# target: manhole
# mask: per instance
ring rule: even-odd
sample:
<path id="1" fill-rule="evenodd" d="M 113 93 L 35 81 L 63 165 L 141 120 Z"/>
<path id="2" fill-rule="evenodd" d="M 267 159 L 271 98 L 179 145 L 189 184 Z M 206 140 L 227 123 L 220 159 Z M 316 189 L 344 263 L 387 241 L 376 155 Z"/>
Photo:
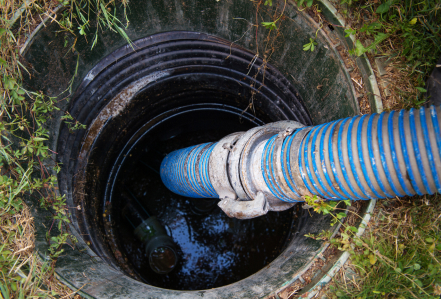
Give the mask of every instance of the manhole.
<path id="1" fill-rule="evenodd" d="M 329 217 L 307 212 L 298 206 L 283 212 L 271 212 L 266 216 L 249 220 L 230 219 L 208 201 L 203 203 L 173 194 L 162 185 L 158 172 L 162 157 L 173 150 L 204 142 L 214 141 L 228 134 L 278 120 L 290 119 L 309 125 L 358 114 L 358 105 L 349 75 L 332 43 L 324 34 L 318 34 L 318 51 L 311 53 L 302 52 L 303 38 L 315 31 L 313 21 L 290 4 L 285 13 L 292 19 L 281 30 L 283 37 L 273 55 L 274 64 L 268 64 L 252 50 L 254 33 L 250 33 L 236 16 L 252 21 L 254 17 L 252 3 L 206 2 L 188 5 L 165 1 L 154 1 L 146 6 L 144 1 L 132 1 L 129 19 L 133 22 L 126 30 L 134 42 L 130 47 L 117 35 L 103 35 L 98 46 L 92 50 L 88 44 L 77 44 L 78 54 L 66 53 L 63 34 L 56 33 L 55 24 L 49 24 L 35 33 L 25 49 L 25 56 L 34 73 L 27 81 L 28 86 L 55 96 L 66 90 L 74 72 L 78 77 L 72 86 L 75 93 L 64 107 L 75 119 L 86 126 L 85 130 L 71 131 L 61 120 L 62 113 L 55 115 L 50 125 L 52 134 L 51 146 L 63 166 L 58 176 L 60 193 L 65 195 L 72 210 L 72 232 L 80 241 L 76 250 L 67 249 L 57 264 L 57 275 L 73 288 L 81 288 L 82 295 L 98 298 L 190 298 L 202 296 L 210 298 L 249 298 L 273 296 L 298 279 L 319 255 L 331 267 L 334 263 L 321 255 L 328 245 L 303 235 L 330 229 Z M 136 237 L 126 207 L 127 197 L 139 203 L 174 240 L 177 264 L 169 274 L 158 274 L 151 269 L 142 244 Z M 41 252 L 45 253 L 45 211 L 36 210 L 36 227 L 40 232 L 37 244 Z M 213 24 L 213 17 L 221 15 L 223 25 Z M 258 31 L 261 42 L 267 31 Z M 186 24 L 178 16 L 187 13 Z"/>

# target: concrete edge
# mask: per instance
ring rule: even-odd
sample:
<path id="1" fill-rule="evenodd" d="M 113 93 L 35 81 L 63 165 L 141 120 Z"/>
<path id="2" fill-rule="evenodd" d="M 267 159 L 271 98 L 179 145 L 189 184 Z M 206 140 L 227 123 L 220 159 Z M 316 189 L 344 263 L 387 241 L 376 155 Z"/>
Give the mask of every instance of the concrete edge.
<path id="1" fill-rule="evenodd" d="M 23 56 L 23 55 L 25 52 L 29 47 L 33 40 L 33 39 L 43 26 L 47 26 L 45 24 L 50 20 L 48 19 L 52 19 L 57 16 L 56 15 L 60 9 L 64 8 L 64 5 L 61 4 L 56 7 L 50 15 L 51 16 L 46 16 L 38 26 L 32 31 L 31 35 L 27 38 L 25 42 L 20 49 L 19 54 Z"/>
<path id="2" fill-rule="evenodd" d="M 370 75 L 368 76 L 370 88 L 371 86 L 375 106 L 372 112 L 380 113 L 383 112 L 383 106 L 379 88 L 378 83 L 375 76 L 374 71 L 365 53 L 359 58 L 365 60 L 367 66 L 370 73 Z M 340 26 L 345 27 L 346 23 L 344 19 L 340 13 L 336 9 L 332 3 L 328 0 L 319 0 L 338 21 Z M 356 40 L 353 35 L 352 35 L 348 36 L 354 45 Z"/>
<path id="3" fill-rule="evenodd" d="M 309 298 L 307 299 L 313 298 L 320 292 L 323 287 L 331 281 L 334 276 L 344 265 L 350 256 L 349 252 L 345 251 L 342 254 L 332 267 L 328 271 L 311 289 L 307 294 L 307 296 L 301 298 Z M 371 214 L 372 214 L 376 204 L 377 200 L 370 200 L 368 206 L 361 222 L 359 226 L 358 231 L 355 236 L 361 237 L 365 231 L 368 224 L 371 218 Z"/>

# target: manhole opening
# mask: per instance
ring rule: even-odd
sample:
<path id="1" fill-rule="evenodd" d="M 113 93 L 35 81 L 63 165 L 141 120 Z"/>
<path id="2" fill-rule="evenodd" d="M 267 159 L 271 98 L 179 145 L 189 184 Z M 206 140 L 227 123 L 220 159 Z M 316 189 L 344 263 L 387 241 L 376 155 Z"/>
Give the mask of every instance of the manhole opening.
<path id="1" fill-rule="evenodd" d="M 61 188 L 67 190 L 71 188 L 74 202 L 82 206 L 74 221 L 94 251 L 111 265 L 122 270 L 134 278 L 156 287 L 178 290 L 204 290 L 232 284 L 268 267 L 275 259 L 284 259 L 296 253 L 300 261 L 321 246 L 320 242 L 304 239 L 304 233 L 314 233 L 329 225 L 328 218 L 315 215 L 314 219 L 297 207 L 283 212 L 271 212 L 265 216 L 250 220 L 238 220 L 229 218 L 212 202 L 181 197 L 168 191 L 161 181 L 158 172 L 161 159 L 173 150 L 205 142 L 215 141 L 233 132 L 246 131 L 252 127 L 275 121 L 289 119 L 308 125 L 313 124 L 296 90 L 283 75 L 270 65 L 255 57 L 254 53 L 221 39 L 193 32 L 170 32 L 158 34 L 136 42 L 137 52 L 126 47 L 118 50 L 128 52 L 109 66 L 106 60 L 96 66 L 96 74 L 88 75 L 76 94 L 70 108 L 71 113 L 81 116 L 88 124 L 88 129 L 81 134 L 70 134 L 68 127 L 61 127 L 59 143 L 61 162 L 71 166 L 59 174 Z M 178 261 L 176 266 L 169 274 L 157 274 L 151 269 L 144 245 L 135 237 L 133 220 L 126 212 L 127 194 L 135 199 L 151 216 L 155 216 L 176 244 L 175 251 Z"/>
<path id="2" fill-rule="evenodd" d="M 147 132 L 132 150 L 128 152 L 119 173 L 113 182 L 114 186 L 110 202 L 105 211 L 110 214 L 111 223 L 106 228 L 116 245 L 115 252 L 120 251 L 125 258 L 117 260 L 122 264 L 127 264 L 139 278 L 149 284 L 164 288 L 182 290 L 197 290 L 218 287 L 238 281 L 260 270 L 279 255 L 295 228 L 293 224 L 295 214 L 292 209 L 287 211 L 270 213 L 265 216 L 247 220 L 241 220 L 230 218 L 216 205 L 217 201 L 185 198 L 171 192 L 162 184 L 159 174 L 159 164 L 165 154 L 177 149 L 196 144 L 217 140 L 230 133 L 245 130 L 260 122 L 257 118 L 250 119 L 251 115 L 242 115 L 232 107 L 219 107 L 219 104 L 191 106 L 186 109 L 180 106 L 172 117 Z M 124 210 L 127 193 L 136 198 L 152 217 L 154 214 L 161 224 L 166 228 L 176 244 L 178 263 L 170 273 L 162 275 L 156 274 L 149 265 L 145 247 L 134 233 L 134 227 Z"/>

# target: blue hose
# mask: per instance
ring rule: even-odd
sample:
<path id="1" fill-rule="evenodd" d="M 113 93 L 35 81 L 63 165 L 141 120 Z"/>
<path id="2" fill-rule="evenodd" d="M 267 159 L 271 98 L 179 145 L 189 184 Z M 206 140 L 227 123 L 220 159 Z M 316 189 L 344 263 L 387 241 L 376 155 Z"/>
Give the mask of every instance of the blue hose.
<path id="1" fill-rule="evenodd" d="M 279 134 L 269 135 L 262 145 L 261 153 L 257 157 L 259 167 L 253 169 L 256 173 L 250 177 L 257 178 L 255 182 L 241 181 L 236 183 L 243 185 L 248 184 L 246 190 L 255 190 L 248 195 L 250 199 L 259 191 L 269 198 L 275 198 L 284 202 L 291 203 L 304 200 L 301 196 L 316 195 L 325 199 L 339 200 L 343 199 L 362 200 L 440 193 L 441 191 L 441 140 L 440 107 L 432 107 L 415 110 L 394 112 L 357 116 L 312 127 L 295 129 L 284 135 Z M 220 192 L 216 191 L 211 181 L 216 174 L 210 173 L 209 162 L 213 149 L 217 143 L 207 143 L 172 152 L 162 162 L 160 175 L 165 185 L 172 191 L 183 196 L 199 198 L 216 198 Z M 228 160 L 211 163 L 234 163 Z M 228 167 L 217 167 L 226 171 Z M 241 168 L 242 173 L 250 170 Z M 246 152 L 251 157 L 253 152 Z"/>
<path id="2" fill-rule="evenodd" d="M 306 143 L 310 136 L 314 139 L 310 149 L 300 148 L 305 151 L 304 155 L 299 155 L 299 165 L 308 164 L 308 159 L 317 160 L 316 148 L 320 149 L 320 162 L 326 164 L 327 156 L 323 153 L 330 153 L 330 161 L 338 161 L 333 172 L 334 178 L 329 179 L 328 171 L 310 171 L 309 167 L 300 168 L 300 176 L 305 186 L 323 186 L 320 190 L 316 188 L 308 188 L 312 194 L 330 199 L 375 199 L 399 196 L 422 194 L 432 194 L 441 192 L 440 183 L 441 164 L 440 121 L 437 116 L 440 108 L 432 106 L 428 108 L 396 112 L 359 116 L 326 124 L 323 130 L 313 128 L 305 137 Z M 315 141 L 323 139 L 335 125 L 339 126 L 338 136 L 331 132 L 328 144 Z M 335 192 L 329 192 L 336 184 L 344 194 L 340 192 L 337 198 Z M 376 119 L 377 135 L 372 135 L 372 126 Z M 338 153 L 332 152 L 332 146 L 337 143 Z M 343 140 L 347 140 L 347 148 L 342 146 Z M 375 154 L 373 148 L 378 148 Z"/>
<path id="3" fill-rule="evenodd" d="M 199 145 L 174 151 L 167 155 L 161 163 L 160 171 L 160 175 L 163 182 L 168 189 L 173 192 L 180 195 L 193 198 L 219 198 L 211 183 L 208 173 L 208 162 L 210 154 L 216 143 L 206 143 Z"/>

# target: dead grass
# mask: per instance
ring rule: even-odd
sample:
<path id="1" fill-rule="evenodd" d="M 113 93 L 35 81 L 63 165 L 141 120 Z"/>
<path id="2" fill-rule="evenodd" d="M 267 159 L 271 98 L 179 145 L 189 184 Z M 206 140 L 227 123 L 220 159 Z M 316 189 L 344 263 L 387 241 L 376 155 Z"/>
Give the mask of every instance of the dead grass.
<path id="1" fill-rule="evenodd" d="M 25 204 L 23 208 L 20 212 L 14 214 L 6 213 L 0 216 L 0 257 L 0 298 L 38 298 L 44 297 L 49 298 L 80 298 L 75 296 L 70 289 L 55 279 L 51 263 L 42 261 L 37 252 L 34 251 L 34 243 L 35 239 L 33 222 L 34 220 L 28 207 Z"/>
<path id="2" fill-rule="evenodd" d="M 440 251 L 436 249 L 435 244 L 441 237 L 440 230 L 441 212 L 440 197 L 423 197 L 386 200 L 378 203 L 364 236 L 370 240 L 372 245 L 382 244 L 376 247 L 379 261 L 381 255 L 399 267 L 400 262 L 404 269 L 412 268 L 412 261 L 407 262 L 408 268 L 404 267 L 405 261 L 401 260 L 402 256 L 412 251 L 414 255 L 408 256 L 408 259 L 415 259 L 415 264 L 422 260 L 431 265 L 439 265 L 440 257 Z M 361 248 L 353 253 L 351 258 L 353 262 L 348 261 L 335 276 L 330 284 L 318 294 L 317 298 L 426 298 L 430 297 L 405 282 L 398 287 L 395 282 L 403 277 L 374 258 L 375 264 L 369 264 L 369 258 L 366 254 L 367 265 L 362 265 L 364 252 Z M 377 47 L 376 52 L 366 52 L 373 69 L 380 89 L 384 110 L 394 110 L 412 107 L 419 96 L 415 86 L 421 86 L 421 80 L 429 75 L 413 71 L 404 57 L 396 54 L 402 50 L 402 38 L 392 36 Z M 368 11 L 359 9 L 360 6 L 350 7 L 343 5 L 336 5 L 340 13 L 347 9 L 346 20 L 351 28 L 359 30 L 367 22 L 377 21 L 378 17 Z M 386 74 L 380 75 L 376 67 L 375 57 L 389 57 L 390 61 L 385 68 Z M 424 285 L 425 289 L 434 296 L 441 296 L 441 287 L 434 278 L 433 285 Z M 358 33 L 357 37 L 366 45 L 371 42 L 372 36 Z M 427 267 L 426 272 L 411 277 L 418 280 L 430 275 Z M 380 1 L 363 1 L 363 5 L 377 7 Z M 416 272 L 407 271 L 412 275 Z M 432 237 L 434 242 L 428 242 Z"/>

